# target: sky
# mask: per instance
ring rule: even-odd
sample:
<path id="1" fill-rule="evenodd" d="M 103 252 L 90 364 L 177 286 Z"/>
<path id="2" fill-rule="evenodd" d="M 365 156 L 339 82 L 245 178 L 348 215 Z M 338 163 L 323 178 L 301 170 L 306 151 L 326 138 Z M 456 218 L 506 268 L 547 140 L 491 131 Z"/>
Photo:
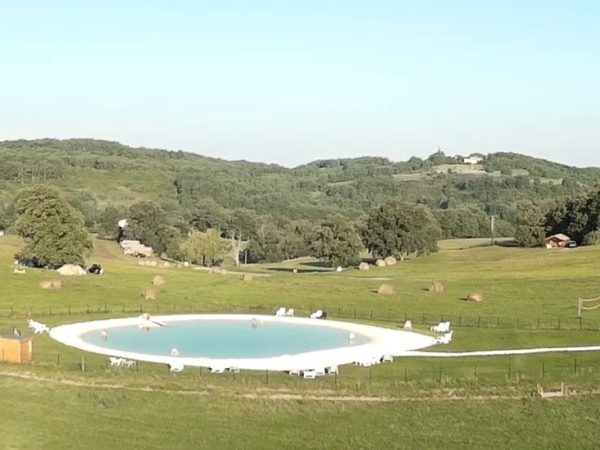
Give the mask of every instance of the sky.
<path id="1" fill-rule="evenodd" d="M 242 159 L 294 166 L 318 159 L 374 155 L 401 161 L 413 156 L 425 157 L 441 148 L 447 155 L 512 151 L 579 166 L 600 165 L 600 3 L 596 0 L 439 0 L 388 1 L 382 0 L 217 0 L 209 1 L 105 0 L 101 1 L 71 0 L 0 0 L 0 140 L 16 139 L 88 137 L 118 141 L 129 145 L 189 151 L 226 159 Z"/>

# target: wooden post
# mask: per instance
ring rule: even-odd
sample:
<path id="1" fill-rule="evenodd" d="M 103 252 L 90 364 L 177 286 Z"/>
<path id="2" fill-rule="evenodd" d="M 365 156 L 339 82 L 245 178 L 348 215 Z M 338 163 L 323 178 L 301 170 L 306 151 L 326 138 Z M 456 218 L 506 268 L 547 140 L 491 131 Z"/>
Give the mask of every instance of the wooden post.
<path id="1" fill-rule="evenodd" d="M 581 320 L 582 314 L 582 301 L 580 297 L 578 300 L 578 316 Z"/>

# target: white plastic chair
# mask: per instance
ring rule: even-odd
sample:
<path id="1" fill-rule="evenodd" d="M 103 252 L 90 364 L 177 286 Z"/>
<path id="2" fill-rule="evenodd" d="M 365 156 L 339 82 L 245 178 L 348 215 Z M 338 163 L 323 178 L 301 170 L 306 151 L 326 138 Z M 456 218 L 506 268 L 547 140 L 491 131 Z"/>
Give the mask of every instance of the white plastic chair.
<path id="1" fill-rule="evenodd" d="M 288 309 L 285 313 L 285 316 L 289 317 L 293 317 L 295 312 L 294 308 L 292 308 Z"/>
<path id="2" fill-rule="evenodd" d="M 318 319 L 322 317 L 323 313 L 323 311 L 319 309 L 310 315 L 310 318 L 313 319 Z"/>
<path id="3" fill-rule="evenodd" d="M 278 316 L 285 316 L 286 314 L 286 309 L 285 307 L 281 307 L 276 311 L 275 315 Z"/>

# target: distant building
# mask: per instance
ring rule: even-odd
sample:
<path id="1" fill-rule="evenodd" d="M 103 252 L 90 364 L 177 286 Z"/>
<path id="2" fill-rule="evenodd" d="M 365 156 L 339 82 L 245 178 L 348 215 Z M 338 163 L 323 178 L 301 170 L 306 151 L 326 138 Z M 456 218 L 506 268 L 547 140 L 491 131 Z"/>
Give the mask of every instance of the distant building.
<path id="1" fill-rule="evenodd" d="M 464 164 L 476 165 L 477 164 L 482 163 L 484 159 L 484 155 L 480 154 L 471 154 L 471 155 L 463 160 Z"/>
<path id="2" fill-rule="evenodd" d="M 574 242 L 570 237 L 561 233 L 557 233 L 559 234 L 552 235 L 545 238 L 545 247 L 548 249 L 560 248 L 564 248 L 572 246 Z"/>

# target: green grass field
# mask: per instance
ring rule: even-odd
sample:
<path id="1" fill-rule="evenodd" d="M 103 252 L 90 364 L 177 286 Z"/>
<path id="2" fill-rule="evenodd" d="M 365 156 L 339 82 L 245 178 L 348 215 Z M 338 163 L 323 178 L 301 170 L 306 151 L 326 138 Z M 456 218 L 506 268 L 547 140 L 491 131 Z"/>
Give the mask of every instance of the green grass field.
<path id="1" fill-rule="evenodd" d="M 600 381 L 600 355 L 592 353 L 453 359 L 407 358 L 371 368 L 342 366 L 339 376 L 308 380 L 277 373 L 250 372 L 216 375 L 193 367 L 173 376 L 164 366 L 141 362 L 136 369 L 108 369 L 105 358 L 62 346 L 45 335 L 34 337 L 34 362 L 29 366 L 0 364 L 1 395 L 0 448 L 216 448 L 437 448 L 442 447 L 591 448 L 598 437 L 599 408 L 593 392 Z M 243 282 L 239 274 L 211 274 L 192 268 L 141 267 L 136 259 L 123 257 L 115 243 L 99 240 L 90 261 L 102 264 L 107 273 L 100 277 L 66 278 L 45 270 L 29 270 L 23 275 L 13 275 L 13 256 L 21 244 L 15 237 L 0 237 L 0 334 L 9 334 L 15 325 L 26 333 L 27 314 L 51 325 L 110 317 L 177 312 L 273 312 L 280 306 L 294 307 L 299 315 L 324 307 L 332 318 L 398 327 L 409 317 L 421 331 L 443 318 L 452 320 L 455 331 L 454 343 L 434 350 L 466 350 L 599 344 L 600 340 L 600 310 L 586 312 L 582 323 L 577 317 L 577 298 L 600 296 L 599 248 L 552 251 L 487 245 L 487 240 L 443 241 L 438 254 L 364 272 L 351 269 L 338 273 L 326 270 L 307 259 L 272 265 L 250 265 L 240 269 L 254 274 L 251 282 Z M 562 381 L 579 393 L 576 397 L 557 400 L 530 398 L 537 385 L 556 389 Z M 144 301 L 140 295 L 157 273 L 167 278 L 155 301 Z M 65 282 L 62 290 L 40 290 L 39 282 L 58 278 Z M 393 284 L 396 294 L 381 297 L 374 292 L 382 282 Z M 445 283 L 444 294 L 432 294 L 425 290 L 434 279 Z M 474 291 L 484 295 L 483 303 L 467 303 L 464 298 Z"/>

